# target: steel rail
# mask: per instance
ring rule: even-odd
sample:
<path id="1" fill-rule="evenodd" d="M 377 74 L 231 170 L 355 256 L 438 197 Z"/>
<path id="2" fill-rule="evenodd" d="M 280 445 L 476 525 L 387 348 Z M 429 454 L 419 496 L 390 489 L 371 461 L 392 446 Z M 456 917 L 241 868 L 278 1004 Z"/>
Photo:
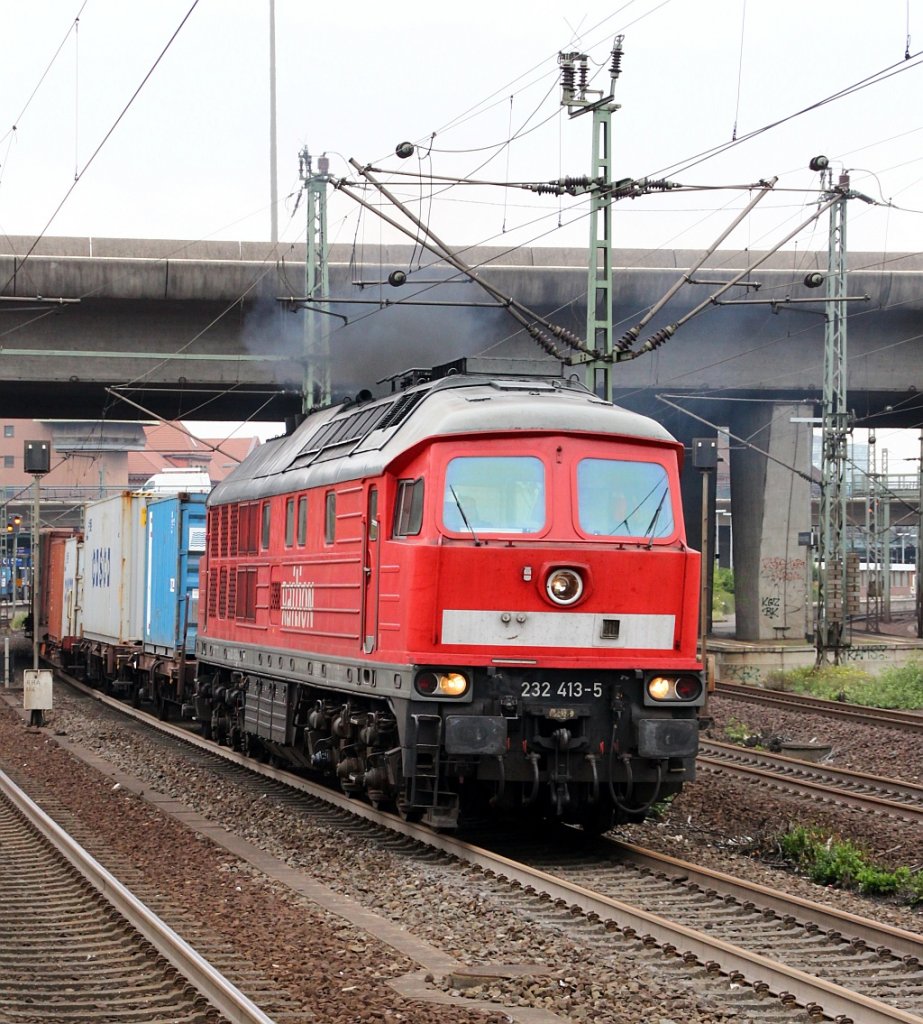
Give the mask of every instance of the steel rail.
<path id="1" fill-rule="evenodd" d="M 762 765 L 739 763 L 748 755 L 757 760 L 759 756 L 744 748 L 732 748 L 736 753 L 724 756 L 710 756 L 705 753 L 699 753 L 696 765 L 716 771 L 745 776 L 758 782 L 766 782 L 822 802 L 835 800 L 910 822 L 923 821 L 923 806 L 891 800 L 881 796 L 856 792 L 843 788 L 836 788 L 830 780 L 798 778 L 791 773 L 780 770 L 779 764 L 783 760 L 790 760 L 795 767 L 805 768 L 807 762 L 779 758 L 776 764 L 768 763 L 775 755 L 770 755 Z"/>
<path id="2" fill-rule="evenodd" d="M 744 902 L 750 901 L 773 910 L 782 915 L 790 914 L 794 908 L 803 911 L 801 921 L 817 923 L 827 935 L 838 933 L 861 939 L 872 948 L 883 946 L 902 957 L 923 960 L 923 935 L 872 920 L 769 887 L 679 859 L 670 855 L 650 850 L 616 839 L 608 839 L 608 843 L 634 863 L 650 870 L 680 876 L 704 889 L 710 888 Z"/>
<path id="3" fill-rule="evenodd" d="M 802 712 L 808 710 L 830 717 L 851 719 L 871 724 L 908 731 L 923 731 L 923 712 L 876 708 L 864 705 L 857 705 L 778 690 L 770 690 L 748 685 L 723 683 L 717 685 L 716 695 L 730 699 L 788 708 Z"/>
<path id="4" fill-rule="evenodd" d="M 579 911 L 616 924 L 626 936 L 640 937 L 642 942 L 652 942 L 677 955 L 688 955 L 707 967 L 720 958 L 720 971 L 728 976 L 737 972 L 756 988 L 764 984 L 781 999 L 793 999 L 802 1006 L 820 1006 L 827 1015 L 858 1024 L 923 1024 L 921 1017 L 778 962 L 618 900 L 591 891 L 449 835 L 439 833 L 375 809 L 348 796 L 270 766 L 255 763 L 252 758 L 202 739 L 187 728 L 179 728 L 87 687 L 56 670 L 72 685 L 102 702 L 166 734 L 379 825 L 406 836 L 497 876 L 515 882 L 530 891 L 540 892 Z"/>
<path id="5" fill-rule="evenodd" d="M 205 999 L 233 1024 L 274 1024 L 273 1020 L 202 957 L 183 939 L 126 888 L 119 880 L 100 864 L 8 777 L 0 770 L 0 791 L 39 834 L 89 882 L 139 934 L 143 936 Z"/>

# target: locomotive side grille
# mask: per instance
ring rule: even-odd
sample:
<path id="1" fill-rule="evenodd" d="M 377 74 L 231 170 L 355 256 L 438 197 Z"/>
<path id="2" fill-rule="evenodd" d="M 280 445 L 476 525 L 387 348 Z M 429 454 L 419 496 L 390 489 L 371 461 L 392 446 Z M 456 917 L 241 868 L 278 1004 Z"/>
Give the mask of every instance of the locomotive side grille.
<path id="1" fill-rule="evenodd" d="M 228 553 L 233 555 L 238 553 L 239 509 L 237 505 L 229 505 L 229 512 L 228 537 Z"/>
<path id="2" fill-rule="evenodd" d="M 601 625 L 601 630 L 600 635 L 602 639 L 618 639 L 620 630 L 620 621 L 617 619 L 603 618 Z"/>
<path id="3" fill-rule="evenodd" d="M 414 392 L 406 392 L 391 406 L 388 414 L 376 425 L 380 429 L 394 426 L 402 422 L 410 412 L 426 395 L 428 391 L 422 390 Z"/>
<path id="4" fill-rule="evenodd" d="M 220 575 L 220 582 L 218 598 L 218 616 L 221 618 L 227 618 L 228 571 L 227 568 L 222 568 Z"/>
<path id="5" fill-rule="evenodd" d="M 219 554 L 219 529 L 220 509 L 213 509 L 208 511 L 209 556 L 213 559 L 217 558 Z"/>
<path id="6" fill-rule="evenodd" d="M 281 581 L 275 581 L 271 583 L 270 594 L 270 611 L 277 611 L 281 609 Z"/>
<path id="7" fill-rule="evenodd" d="M 237 606 L 237 581 L 238 574 L 234 572 L 228 573 L 227 588 L 227 611 L 228 617 L 235 617 L 238 611 Z"/>
<path id="8" fill-rule="evenodd" d="M 225 557 L 229 554 L 228 545 L 228 520 L 229 506 L 225 505 L 220 508 L 219 513 L 219 544 L 220 554 Z"/>
<path id="9" fill-rule="evenodd" d="M 290 468 L 302 468 L 310 464 L 327 450 L 341 447 L 362 440 L 372 431 L 388 420 L 388 415 L 396 401 L 355 412 L 349 416 L 329 422 L 322 427 L 309 439 L 293 461 Z M 338 457 L 342 450 L 335 453 Z"/>
<path id="10" fill-rule="evenodd" d="M 213 569 L 208 569 L 207 614 L 209 618 L 218 615 L 218 572 Z"/>

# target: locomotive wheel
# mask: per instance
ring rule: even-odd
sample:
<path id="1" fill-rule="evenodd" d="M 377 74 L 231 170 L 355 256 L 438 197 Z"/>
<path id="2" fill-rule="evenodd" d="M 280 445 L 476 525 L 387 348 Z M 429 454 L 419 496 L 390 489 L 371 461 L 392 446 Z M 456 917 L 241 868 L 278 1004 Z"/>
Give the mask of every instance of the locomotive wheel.
<path id="1" fill-rule="evenodd" d="M 581 814 L 579 821 L 583 831 L 588 836 L 597 837 L 610 830 L 614 823 L 614 815 L 612 806 L 609 802 L 600 799 L 596 804 L 586 808 Z"/>
<path id="2" fill-rule="evenodd" d="M 410 823 L 417 823 L 423 818 L 423 808 L 410 805 L 405 797 L 399 797 L 396 802 L 396 807 L 398 814 L 403 821 Z"/>

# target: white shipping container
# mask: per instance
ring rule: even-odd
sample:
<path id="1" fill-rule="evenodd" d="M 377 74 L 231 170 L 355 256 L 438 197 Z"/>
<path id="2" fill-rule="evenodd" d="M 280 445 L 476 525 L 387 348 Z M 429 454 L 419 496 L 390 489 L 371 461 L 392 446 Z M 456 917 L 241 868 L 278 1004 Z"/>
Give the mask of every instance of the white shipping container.
<path id="1" fill-rule="evenodd" d="M 126 644 L 140 642 L 143 636 L 143 583 L 147 495 L 124 493 L 86 505 L 84 526 L 82 615 L 84 638 Z"/>
<path id="2" fill-rule="evenodd" d="M 62 619 L 57 636 L 61 638 L 82 636 L 82 563 L 83 541 L 74 536 L 65 540 L 63 579 L 63 596 L 61 610 Z"/>

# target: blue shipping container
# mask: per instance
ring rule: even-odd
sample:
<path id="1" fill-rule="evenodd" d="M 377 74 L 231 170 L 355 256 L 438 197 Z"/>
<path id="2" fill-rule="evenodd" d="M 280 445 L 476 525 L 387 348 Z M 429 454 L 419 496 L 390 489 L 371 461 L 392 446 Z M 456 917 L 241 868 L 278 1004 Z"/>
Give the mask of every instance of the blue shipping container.
<path id="1" fill-rule="evenodd" d="M 147 507 L 143 647 L 146 652 L 167 655 L 178 654 L 184 649 L 189 655 L 194 654 L 199 594 L 199 560 L 205 549 L 206 494 L 191 494 L 150 501 Z"/>

